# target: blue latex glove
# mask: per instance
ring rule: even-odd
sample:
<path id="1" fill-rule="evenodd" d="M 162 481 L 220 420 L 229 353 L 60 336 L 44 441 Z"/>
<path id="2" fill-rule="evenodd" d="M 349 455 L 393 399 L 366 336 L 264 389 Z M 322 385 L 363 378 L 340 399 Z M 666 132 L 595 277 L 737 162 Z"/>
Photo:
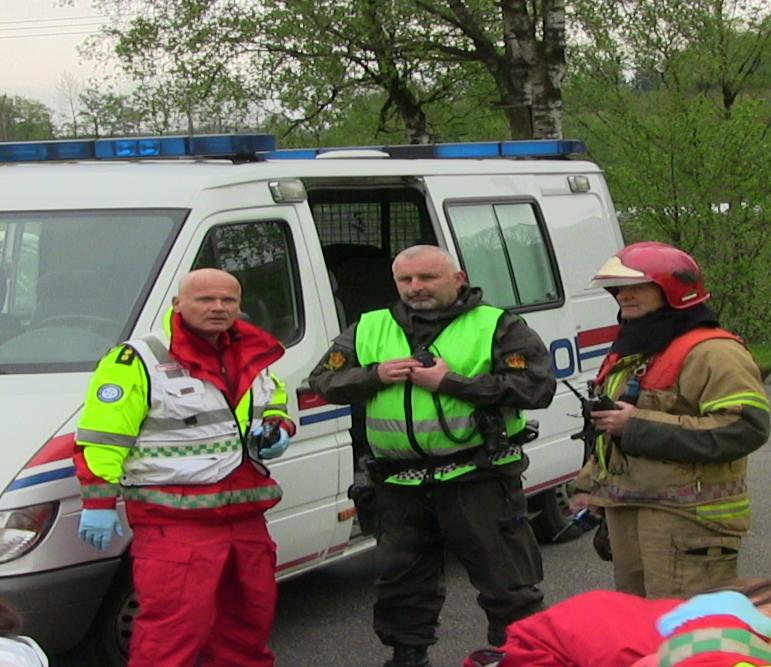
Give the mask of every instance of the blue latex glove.
<path id="1" fill-rule="evenodd" d="M 123 537 L 123 527 L 117 511 L 113 509 L 82 509 L 78 532 L 80 539 L 90 544 L 98 550 L 103 551 L 109 549 L 113 533 Z"/>
<path id="2" fill-rule="evenodd" d="M 260 449 L 258 455 L 262 459 L 273 459 L 282 456 L 288 447 L 289 446 L 290 438 L 288 434 L 283 428 L 279 427 L 279 440 L 271 446 Z M 260 432 L 262 434 L 262 426 L 259 426 Z"/>
<path id="3" fill-rule="evenodd" d="M 742 594 L 734 591 L 723 591 L 713 593 L 698 595 L 686 601 L 658 619 L 657 626 L 660 633 L 663 637 L 668 637 L 679 627 L 690 621 L 714 615 L 730 615 L 742 621 L 759 634 L 766 636 L 771 636 L 771 618 L 767 617 L 757 609 L 749 598 Z"/>

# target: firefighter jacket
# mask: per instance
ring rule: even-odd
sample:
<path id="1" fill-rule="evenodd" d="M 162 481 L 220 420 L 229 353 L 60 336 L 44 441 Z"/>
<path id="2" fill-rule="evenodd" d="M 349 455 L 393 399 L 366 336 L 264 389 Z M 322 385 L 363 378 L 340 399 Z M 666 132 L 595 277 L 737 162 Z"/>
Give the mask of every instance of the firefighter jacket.
<path id="1" fill-rule="evenodd" d="M 746 491 L 747 455 L 764 444 L 769 436 L 769 403 L 756 365 L 744 345 L 733 336 L 719 329 L 696 329 L 676 338 L 663 352 L 646 359 L 637 354 L 623 357 L 608 364 L 595 390 L 597 395 L 605 393 L 615 400 L 624 400 L 638 392 L 637 407 L 619 439 L 598 435 L 594 453 L 577 480 L 577 487 L 586 489 L 591 476 L 591 503 L 600 506 L 655 506 L 690 518 L 723 534 L 742 535 L 749 529 L 749 502 Z M 656 367 L 667 367 L 664 382 Z M 657 382 L 646 382 L 649 376 L 659 375 Z"/>
<path id="2" fill-rule="evenodd" d="M 548 353 L 537 335 L 518 317 L 482 303 L 480 290 L 465 288 L 454 305 L 438 311 L 413 311 L 400 301 L 390 309 L 370 312 L 335 339 L 331 348 L 311 374 L 311 387 L 333 403 L 367 403 L 367 436 L 375 456 L 392 461 L 406 461 L 410 468 L 400 474 L 387 477 L 389 482 L 413 485 L 425 480 L 426 457 L 438 457 L 461 453 L 463 460 L 434 467 L 431 476 L 438 481 L 450 480 L 475 470 L 477 466 L 466 462 L 472 457 L 463 453 L 478 450 L 483 438 L 475 430 L 471 416 L 477 407 L 496 407 L 504 416 L 508 436 L 518 433 L 525 424 L 522 409 L 547 407 L 556 389 Z M 434 394 L 410 384 L 386 385 L 377 376 L 377 363 L 395 358 L 409 357 L 416 349 L 424 349 L 446 361 L 450 370 Z M 514 446 L 493 456 L 493 463 L 501 465 L 521 459 L 521 448 Z"/>
<path id="3" fill-rule="evenodd" d="M 266 369 L 268 364 L 283 355 L 283 347 L 273 337 L 245 323 L 236 322 L 228 335 L 247 376 L 237 378 L 244 384 L 233 407 L 222 390 L 202 372 L 195 374 L 170 353 L 170 336 L 190 337 L 180 322 L 173 326 L 170 312 L 165 329 L 130 341 L 109 352 L 101 361 L 94 374 L 77 431 L 75 459 L 85 508 L 114 507 L 118 494 L 126 500 L 131 523 L 155 517 L 196 518 L 210 514 L 214 518 L 233 517 L 247 511 L 264 510 L 276 504 L 281 496 L 280 487 L 271 479 L 266 468 L 250 455 L 247 436 L 253 423 L 270 418 L 292 425 L 286 413 L 286 394 L 282 383 Z"/>

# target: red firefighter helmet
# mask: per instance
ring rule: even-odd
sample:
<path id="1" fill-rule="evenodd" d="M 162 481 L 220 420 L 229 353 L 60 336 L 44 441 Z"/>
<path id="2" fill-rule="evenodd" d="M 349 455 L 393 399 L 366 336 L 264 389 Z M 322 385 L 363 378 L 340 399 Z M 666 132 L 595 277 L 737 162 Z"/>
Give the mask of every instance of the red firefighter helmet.
<path id="1" fill-rule="evenodd" d="M 590 283 L 588 287 L 604 287 L 615 296 L 618 287 L 649 282 L 653 282 L 661 288 L 669 305 L 676 309 L 685 309 L 701 303 L 710 298 L 710 294 L 705 289 L 701 270 L 693 258 L 685 252 L 665 243 L 655 242 L 638 242 L 625 247 L 608 260 L 600 269 Z"/>

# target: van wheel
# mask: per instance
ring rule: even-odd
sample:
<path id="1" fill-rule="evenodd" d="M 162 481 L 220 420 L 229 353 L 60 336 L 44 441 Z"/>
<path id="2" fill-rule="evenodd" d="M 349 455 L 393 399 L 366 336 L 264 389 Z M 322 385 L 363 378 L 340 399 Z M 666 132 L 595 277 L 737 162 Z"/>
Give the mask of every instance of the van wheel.
<path id="1" fill-rule="evenodd" d="M 62 665 L 77 665 L 77 667 L 125 667 L 128 659 L 128 648 L 134 619 L 138 613 L 138 603 L 134 594 L 129 561 L 126 559 L 121 566 L 106 595 L 87 635 L 82 644 L 65 657 Z"/>
<path id="2" fill-rule="evenodd" d="M 548 544 L 555 542 L 554 538 L 569 522 L 571 516 L 569 506 L 570 493 L 567 484 L 563 484 L 544 491 L 534 496 L 528 498 L 528 513 L 537 515 L 531 520 L 531 525 L 539 543 Z M 556 542 L 561 543 L 573 540 L 581 536 L 584 532 L 579 526 L 573 525 L 560 535 Z"/>

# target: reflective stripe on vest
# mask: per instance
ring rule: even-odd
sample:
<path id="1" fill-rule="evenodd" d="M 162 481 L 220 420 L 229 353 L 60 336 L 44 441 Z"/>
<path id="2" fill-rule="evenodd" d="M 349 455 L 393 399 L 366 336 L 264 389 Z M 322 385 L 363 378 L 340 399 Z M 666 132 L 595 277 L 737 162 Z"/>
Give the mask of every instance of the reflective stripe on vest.
<path id="1" fill-rule="evenodd" d="M 439 481 L 448 481 L 464 475 L 477 469 L 476 465 L 469 463 L 452 463 L 432 468 L 420 467 L 420 460 L 416 460 L 416 467 L 387 477 L 385 482 L 406 486 L 417 486 L 428 480 Z M 494 465 L 505 465 L 521 459 L 522 449 L 520 445 L 512 445 L 506 449 L 490 456 L 490 462 Z"/>
<path id="2" fill-rule="evenodd" d="M 212 384 L 192 377 L 168 352 L 169 338 L 157 332 L 128 342 L 142 360 L 147 370 L 150 386 L 150 409 L 130 454 L 125 460 L 121 480 L 122 486 L 181 484 L 206 484 L 221 481 L 240 464 L 243 458 L 243 445 L 238 421 L 221 391 Z M 256 377 L 250 392 L 241 400 L 262 406 L 270 403 L 275 385 L 266 370 Z"/>
<path id="3" fill-rule="evenodd" d="M 771 664 L 771 646 L 766 640 L 743 628 L 703 628 L 679 634 L 662 643 L 658 651 L 658 667 L 674 667 L 685 662 L 692 662 L 692 657 L 704 654 L 724 654 L 724 660 L 710 664 L 729 664 L 739 667 L 744 664 L 740 660 L 740 656 Z M 728 659 L 728 654 L 735 657 Z"/>
<path id="4" fill-rule="evenodd" d="M 266 486 L 224 490 L 218 493 L 199 494 L 179 493 L 169 492 L 166 488 L 126 487 L 122 488 L 122 496 L 127 500 L 139 501 L 182 510 L 209 509 L 248 503 L 262 502 L 281 498 L 282 494 L 281 487 L 269 478 L 265 478 Z"/>
<path id="5" fill-rule="evenodd" d="M 424 454 L 431 456 L 442 456 L 473 448 L 482 444 L 482 438 L 476 431 L 473 417 L 474 405 L 444 394 L 435 394 L 409 383 L 397 383 L 380 390 L 367 403 L 367 437 L 375 457 L 419 460 L 421 455 L 412 448 L 409 437 L 413 437 Z M 439 335 L 428 348 L 432 354 L 445 360 L 453 371 L 468 377 L 492 371 L 492 343 L 499 319 L 504 312 L 500 309 L 484 305 L 470 310 L 454 319 Z M 410 345 L 403 330 L 387 309 L 364 313 L 356 328 L 356 352 L 361 366 L 411 355 Z M 513 436 L 524 428 L 526 418 L 515 409 L 503 409 L 508 436 Z M 439 401 L 446 427 L 458 442 L 454 441 L 443 432 L 434 397 Z"/>

